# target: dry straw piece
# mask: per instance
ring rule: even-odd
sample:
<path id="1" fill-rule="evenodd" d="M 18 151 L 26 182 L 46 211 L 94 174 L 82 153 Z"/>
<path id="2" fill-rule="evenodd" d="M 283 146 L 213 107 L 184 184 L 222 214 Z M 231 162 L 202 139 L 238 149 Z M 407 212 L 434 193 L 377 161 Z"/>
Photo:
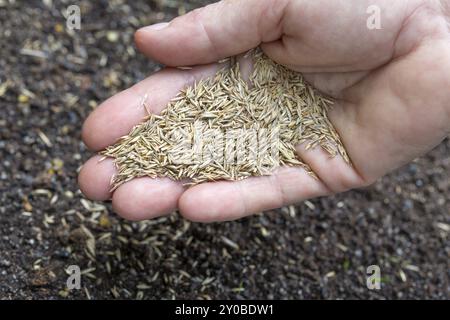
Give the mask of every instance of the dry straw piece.
<path id="1" fill-rule="evenodd" d="M 314 175 L 310 168 L 297 155 L 295 147 L 299 144 L 306 143 L 308 149 L 320 146 L 333 157 L 340 154 L 349 164 L 350 161 L 338 135 L 327 116 L 327 111 L 333 102 L 323 96 L 306 83 L 300 74 L 275 63 L 259 50 L 252 50 L 246 55 L 253 60 L 253 71 L 248 82 L 242 78 L 239 65 L 236 58 L 229 58 L 227 67 L 222 68 L 214 77 L 196 83 L 193 87 L 189 87 L 180 92 L 160 115 L 150 114 L 144 122 L 134 127 L 128 135 L 123 137 L 114 145 L 101 152 L 103 156 L 113 158 L 118 171 L 111 181 L 113 190 L 122 184 L 134 178 L 146 176 L 154 178 L 167 177 L 191 185 L 207 181 L 228 180 L 238 180 L 253 176 L 267 175 L 280 166 L 301 166 Z"/>

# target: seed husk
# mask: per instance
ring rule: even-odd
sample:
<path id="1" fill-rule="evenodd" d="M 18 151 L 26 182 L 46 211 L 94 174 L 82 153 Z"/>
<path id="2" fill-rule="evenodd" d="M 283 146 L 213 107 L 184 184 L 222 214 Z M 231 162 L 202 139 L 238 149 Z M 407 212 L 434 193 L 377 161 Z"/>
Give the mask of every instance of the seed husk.
<path id="1" fill-rule="evenodd" d="M 229 65 L 220 70 L 214 77 L 197 82 L 194 86 L 186 88 L 170 101 L 160 115 L 151 114 L 140 124 L 133 128 L 129 134 L 121 138 L 113 145 L 102 151 L 100 155 L 113 158 L 117 171 L 112 180 L 112 190 L 136 177 L 169 178 L 182 181 L 187 185 L 193 185 L 208 181 L 229 180 L 239 180 L 254 176 L 270 175 L 278 166 L 295 166 L 302 167 L 315 177 L 314 171 L 297 155 L 296 145 L 305 144 L 307 150 L 321 146 L 332 158 L 339 155 L 350 165 L 350 160 L 338 134 L 329 120 L 327 114 L 334 101 L 325 97 L 304 81 L 302 75 L 276 63 L 262 53 L 258 48 L 246 54 L 253 59 L 253 72 L 247 81 L 241 76 L 239 64 L 236 58 L 227 58 Z M 142 104 L 147 108 L 146 100 Z"/>

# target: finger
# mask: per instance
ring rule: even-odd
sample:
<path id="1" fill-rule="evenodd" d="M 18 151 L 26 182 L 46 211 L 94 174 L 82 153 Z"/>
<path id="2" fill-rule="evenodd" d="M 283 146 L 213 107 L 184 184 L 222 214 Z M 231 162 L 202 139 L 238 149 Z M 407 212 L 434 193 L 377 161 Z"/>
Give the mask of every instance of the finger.
<path id="1" fill-rule="evenodd" d="M 136 32 L 135 39 L 137 47 L 145 54 L 151 58 L 170 66 L 191 65 L 210 63 L 231 56 L 239 54 L 256 47 L 262 42 L 271 42 L 279 38 L 282 33 L 282 26 L 281 22 L 288 0 L 233 0 L 231 1 L 223 1 L 195 10 L 177 18 L 165 25 L 160 24 L 143 28 Z"/>
<path id="2" fill-rule="evenodd" d="M 303 75 L 304 79 L 308 82 L 314 87 L 329 96 L 340 99 L 344 99 L 346 98 L 345 94 L 347 89 L 353 86 L 365 78 L 368 74 L 368 72 L 358 72 L 338 73 L 329 72 L 325 73 L 304 73 Z"/>
<path id="3" fill-rule="evenodd" d="M 132 128 L 143 120 L 149 112 L 157 114 L 161 112 L 172 98 L 176 96 L 179 91 L 185 87 L 193 84 L 194 82 L 212 75 L 217 71 L 220 65 L 214 64 L 212 65 L 196 67 L 190 70 L 184 70 L 168 68 L 161 71 L 140 82 L 132 87 L 114 96 L 103 103 L 96 109 L 92 113 L 86 120 L 83 126 L 82 133 L 83 140 L 90 150 L 100 150 L 116 142 L 118 138 L 129 133 Z"/>
<path id="4" fill-rule="evenodd" d="M 114 210 L 121 216 L 126 219 L 136 221 L 150 219 L 169 214 L 177 209 L 178 200 L 184 191 L 182 184 L 166 178 L 160 179 L 153 179 L 144 177 L 134 179 L 122 185 L 114 192 L 112 201 Z"/>
<path id="5" fill-rule="evenodd" d="M 78 183 L 81 191 L 87 198 L 98 201 L 103 201 L 111 198 L 111 180 L 116 171 L 113 160 L 108 158 L 101 161 L 102 157 L 97 155 L 89 159 L 83 166 L 78 177 Z"/>
<path id="6" fill-rule="evenodd" d="M 339 155 L 333 157 L 320 147 L 317 147 L 312 149 L 306 150 L 306 144 L 297 146 L 297 151 L 301 159 L 302 159 L 309 165 L 312 170 L 321 180 L 327 187 L 328 189 L 334 193 L 342 192 L 365 185 L 365 183 L 356 170 L 350 165 Z"/>
<path id="7" fill-rule="evenodd" d="M 104 159 L 100 156 L 94 156 L 85 163 L 80 172 L 78 179 L 80 189 L 87 198 L 97 201 L 104 201 L 112 198 L 115 211 L 121 216 L 129 220 L 143 220 L 153 218 L 173 212 L 177 207 L 178 200 L 184 190 L 180 182 L 176 182 L 169 179 L 161 179 L 141 178 L 135 179 L 120 186 L 112 195 L 111 191 L 111 181 L 113 176 L 116 172 L 115 166 L 112 159 L 108 158 Z"/>
<path id="8" fill-rule="evenodd" d="M 182 215 L 191 221 L 207 222 L 224 221 L 238 219 L 248 215 L 294 203 L 310 198 L 325 195 L 329 193 L 325 185 L 301 168 L 295 167 L 282 167 L 275 171 L 272 176 L 254 177 L 239 181 L 224 181 L 200 184 L 189 189 L 183 193 L 179 201 L 179 208 Z"/>
<path id="9" fill-rule="evenodd" d="M 296 70 L 302 72 L 351 72 L 372 70 L 384 65 L 393 59 L 404 56 L 409 50 L 413 50 L 416 46 L 417 42 L 424 38 L 419 34 L 437 34 L 440 27 L 432 30 L 437 24 L 426 22 L 429 14 L 422 1 L 374 1 L 370 0 L 352 1 L 303 1 L 299 0 L 290 2 L 283 19 L 283 33 L 280 39 L 261 46 L 268 56 L 279 63 L 288 66 L 296 66 Z M 382 25 L 383 32 L 368 26 L 369 21 L 376 16 L 368 12 L 372 11 L 389 12 L 388 16 L 383 13 L 383 19 L 377 19 Z"/>

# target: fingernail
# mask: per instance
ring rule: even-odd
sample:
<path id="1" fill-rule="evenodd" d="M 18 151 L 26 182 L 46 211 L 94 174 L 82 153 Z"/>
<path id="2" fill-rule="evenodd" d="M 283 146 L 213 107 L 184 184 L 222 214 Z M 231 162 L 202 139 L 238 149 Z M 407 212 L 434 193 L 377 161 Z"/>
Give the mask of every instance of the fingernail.
<path id="1" fill-rule="evenodd" d="M 145 27 L 142 29 L 146 29 L 155 30 L 153 31 L 161 30 L 167 27 L 170 24 L 167 22 L 162 22 L 164 23 L 159 23 L 148 26 L 149 27 Z"/>

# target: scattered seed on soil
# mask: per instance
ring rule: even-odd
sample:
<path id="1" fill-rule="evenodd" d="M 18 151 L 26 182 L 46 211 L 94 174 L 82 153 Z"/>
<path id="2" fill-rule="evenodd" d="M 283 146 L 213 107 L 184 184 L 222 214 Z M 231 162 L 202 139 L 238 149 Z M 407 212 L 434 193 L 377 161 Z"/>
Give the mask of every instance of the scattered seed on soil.
<path id="1" fill-rule="evenodd" d="M 178 213 L 143 222 L 128 222 L 115 215 L 110 202 L 80 202 L 84 198 L 77 185 L 77 174 L 81 165 L 91 154 L 79 140 L 83 121 L 100 102 L 160 69 L 159 65 L 130 50 L 135 30 L 146 25 L 173 19 L 181 6 L 191 10 L 213 0 L 163 0 L 109 1 L 108 14 L 99 16 L 105 9 L 105 2 L 82 0 L 76 2 L 82 9 L 82 29 L 68 32 L 63 15 L 70 2 L 62 1 L 0 1 L 1 48 L 0 63 L 0 269 L 0 299 L 114 299 L 112 290 L 123 299 L 183 299 L 260 299 L 449 299 L 450 205 L 450 138 L 428 154 L 381 179 L 370 187 L 295 205 L 295 217 L 289 207 L 269 211 L 233 222 L 206 224 L 191 223 L 189 227 Z M 77 264 L 81 270 L 96 269 L 81 277 L 81 290 L 68 290 L 66 268 Z M 366 286 L 366 268 L 374 264 L 381 266 L 382 290 L 368 290 Z M 120 30 L 120 41 L 113 43 L 106 41 L 104 30 Z M 88 238 L 82 225 L 95 237 L 95 258 L 87 249 Z M 20 54 L 22 47 L 47 54 L 47 59 Z M 53 145 L 49 148 L 38 135 L 38 130 L 44 132 Z M 120 75 L 119 82 L 104 81 L 113 72 Z M 239 246 L 237 251 L 223 242 L 222 235 Z M 17 99 L 22 93 L 31 97 L 27 103 L 20 104 Z M 32 213 L 24 211 L 24 196 L 32 206 Z M 61 159 L 64 165 L 56 172 L 53 159 Z M 66 29 L 60 34 L 52 32 L 59 22 Z M 101 215 L 106 215 L 111 226 L 101 224 Z M 402 282 L 398 270 L 404 270 L 408 282 Z M 214 277 L 214 282 L 202 287 L 203 280 Z M 53 215 L 54 222 L 47 227 L 43 222 Z M 335 271 L 335 278 L 323 278 L 329 271 Z M 344 252 L 336 244 L 343 244 L 349 250 Z M 119 236 L 127 238 L 128 244 L 119 240 Z M 137 288 L 144 283 L 149 289 Z M 346 205 L 338 209 L 338 202 Z M 149 91 L 148 102 L 153 98 Z"/>
<path id="2" fill-rule="evenodd" d="M 275 63 L 256 48 L 247 55 L 252 57 L 254 69 L 248 82 L 241 76 L 239 63 L 236 58 L 228 58 L 228 66 L 220 70 L 214 77 L 200 81 L 193 86 L 183 90 L 168 104 L 166 109 L 159 115 L 150 114 L 144 122 L 133 128 L 129 134 L 123 137 L 114 145 L 101 152 L 102 156 L 113 157 L 118 171 L 111 181 L 113 190 L 122 184 L 134 178 L 146 176 L 154 178 L 163 177 L 186 181 L 189 186 L 207 181 L 228 180 L 239 180 L 254 176 L 270 175 L 278 166 L 300 166 L 315 175 L 296 153 L 296 146 L 305 143 L 307 150 L 320 146 L 332 157 L 339 155 L 348 163 L 351 163 L 338 134 L 327 117 L 327 112 L 333 103 L 306 83 L 300 74 Z M 147 107 L 145 100 L 142 105 Z"/>

